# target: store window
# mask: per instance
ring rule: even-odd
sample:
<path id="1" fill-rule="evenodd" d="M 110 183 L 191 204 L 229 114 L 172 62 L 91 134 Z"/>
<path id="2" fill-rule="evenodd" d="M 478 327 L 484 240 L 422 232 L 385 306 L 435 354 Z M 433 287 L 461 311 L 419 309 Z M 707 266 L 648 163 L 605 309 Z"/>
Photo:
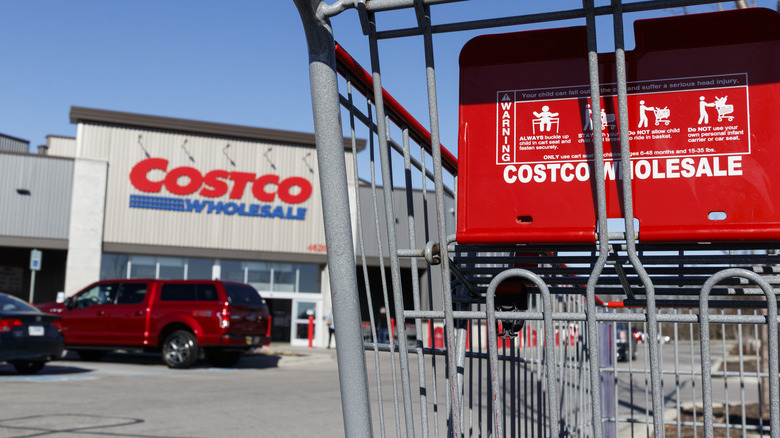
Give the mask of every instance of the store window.
<path id="1" fill-rule="evenodd" d="M 159 266 L 159 271 L 158 278 L 165 279 L 185 279 L 185 260 L 177 257 L 157 257 L 157 261 Z"/>
<path id="2" fill-rule="evenodd" d="M 297 264 L 285 263 L 273 263 L 273 290 L 280 292 L 295 292 L 296 290 Z"/>
<path id="3" fill-rule="evenodd" d="M 157 278 L 157 264 L 154 256 L 131 255 L 129 260 L 130 266 L 130 273 L 129 278 Z"/>
<path id="4" fill-rule="evenodd" d="M 306 293 L 320 293 L 320 268 L 318 265 L 308 264 L 298 264 L 299 286 L 298 291 Z"/>
<path id="5" fill-rule="evenodd" d="M 220 260 L 221 272 L 220 278 L 223 280 L 241 282 L 245 282 L 245 276 L 244 263 L 240 261 L 234 260 Z"/>
<path id="6" fill-rule="evenodd" d="M 215 259 L 203 258 L 189 258 L 187 261 L 187 279 L 211 279 L 212 277 L 213 267 L 215 263 Z"/>
<path id="7" fill-rule="evenodd" d="M 128 268 L 129 255 L 121 254 L 103 254 L 101 261 L 100 280 L 113 279 L 120 279 L 127 278 L 128 274 L 127 268 Z"/>
<path id="8" fill-rule="evenodd" d="M 257 291 L 271 291 L 271 280 L 272 272 L 270 263 L 262 262 L 246 262 L 247 272 L 247 283 L 253 286 Z"/>
<path id="9" fill-rule="evenodd" d="M 102 255 L 100 279 L 140 278 L 189 279 L 211 279 L 214 267 L 219 265 L 220 279 L 248 283 L 260 292 L 303 293 L 320 293 L 320 265 L 297 263 L 277 263 L 204 258 L 188 258 L 142 255 L 112 254 L 107 253 Z"/>

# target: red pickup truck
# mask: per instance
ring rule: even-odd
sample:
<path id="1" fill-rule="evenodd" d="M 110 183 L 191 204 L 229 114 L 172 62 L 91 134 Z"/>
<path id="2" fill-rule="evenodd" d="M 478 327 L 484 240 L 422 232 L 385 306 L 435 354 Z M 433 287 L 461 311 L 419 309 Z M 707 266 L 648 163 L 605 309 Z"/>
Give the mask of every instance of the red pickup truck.
<path id="1" fill-rule="evenodd" d="M 107 280 L 94 283 L 60 303 L 42 304 L 38 306 L 41 310 L 61 316 L 66 348 L 75 351 L 85 360 L 98 360 L 109 351 L 117 349 L 141 349 L 161 352 L 163 361 L 171 368 L 187 368 L 193 365 L 202 351 L 209 362 L 216 366 L 228 367 L 236 364 L 244 352 L 270 343 L 268 307 L 257 291 L 247 284 L 226 281 L 133 279 L 129 280 Z"/>

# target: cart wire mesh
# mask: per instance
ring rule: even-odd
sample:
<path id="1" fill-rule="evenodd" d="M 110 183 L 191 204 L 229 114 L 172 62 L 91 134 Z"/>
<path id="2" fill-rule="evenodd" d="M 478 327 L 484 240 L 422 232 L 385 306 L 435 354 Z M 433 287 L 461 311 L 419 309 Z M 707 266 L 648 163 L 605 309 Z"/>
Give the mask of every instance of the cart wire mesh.
<path id="1" fill-rule="evenodd" d="M 569 19 L 587 27 L 590 96 L 595 114 L 600 113 L 597 27 L 607 25 L 614 38 L 622 172 L 630 172 L 624 18 L 633 13 L 716 3 L 709 1 L 648 1 L 595 6 L 592 0 L 584 0 L 581 8 L 434 24 L 431 17 L 439 6 L 454 0 L 343 0 L 329 4 L 319 0 L 296 0 L 307 37 L 315 130 L 337 342 L 345 436 L 531 436 L 643 436 L 780 436 L 780 384 L 778 380 L 777 298 L 779 242 L 703 243 L 696 242 L 644 243 L 635 224 L 631 174 L 621 179 L 622 217 L 618 231 L 608 219 L 604 183 L 594 184 L 598 228 L 592 244 L 574 243 L 459 244 L 453 234 L 459 160 L 441 145 L 433 36 L 444 33 L 522 30 L 529 25 L 556 26 Z M 423 45 L 425 70 L 419 73 L 427 83 L 428 128 L 413 117 L 382 85 L 380 41 L 413 37 Z M 369 72 L 335 42 L 331 18 L 355 12 L 370 54 Z M 377 17 L 400 9 L 414 11 L 415 26 L 378 30 Z M 594 135 L 594 181 L 603 182 L 605 169 L 601 135 Z M 359 139 L 367 139 L 367 150 L 357 154 Z M 344 130 L 353 142 L 344 154 Z"/>

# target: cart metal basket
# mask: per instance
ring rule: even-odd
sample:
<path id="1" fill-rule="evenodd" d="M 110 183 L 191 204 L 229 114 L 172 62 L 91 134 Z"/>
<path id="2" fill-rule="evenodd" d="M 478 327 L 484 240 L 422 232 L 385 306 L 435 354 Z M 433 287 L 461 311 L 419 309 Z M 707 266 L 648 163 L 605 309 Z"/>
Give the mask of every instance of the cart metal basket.
<path id="1" fill-rule="evenodd" d="M 780 220 L 774 150 L 780 138 L 768 107 L 779 98 L 780 17 L 770 10 L 734 11 L 636 22 L 636 50 L 625 51 L 624 21 L 652 11 L 712 3 L 704 1 L 649 1 L 597 6 L 586 0 L 579 9 L 538 11 L 523 14 L 524 2 L 508 5 L 502 17 L 482 18 L 469 15 L 441 24 L 433 19 L 440 7 L 457 11 L 457 0 L 295 0 L 307 35 L 315 127 L 346 436 L 595 436 L 780 436 L 777 297 Z M 441 119 L 433 37 L 459 33 L 471 36 L 460 57 L 458 158 L 441 145 Z M 428 106 L 427 129 L 384 88 L 380 67 L 425 80 Z M 334 38 L 334 19 L 352 13 L 366 40 L 370 71 L 365 70 Z M 664 108 L 662 127 L 642 133 L 637 124 L 639 101 Z M 401 66 L 381 62 L 399 39 L 422 46 Z M 597 43 L 606 31 L 614 41 L 615 53 L 597 54 Z M 405 25 L 380 28 L 382 17 L 407 12 Z M 354 152 L 360 139 L 366 139 L 367 151 L 344 154 L 344 132 L 352 138 Z M 729 93 L 728 118 L 711 102 Z"/>

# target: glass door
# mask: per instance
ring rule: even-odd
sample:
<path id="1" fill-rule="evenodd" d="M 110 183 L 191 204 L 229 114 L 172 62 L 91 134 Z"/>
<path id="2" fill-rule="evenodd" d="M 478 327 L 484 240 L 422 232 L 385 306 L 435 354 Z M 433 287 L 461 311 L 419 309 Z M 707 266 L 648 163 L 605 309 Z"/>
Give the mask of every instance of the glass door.
<path id="1" fill-rule="evenodd" d="M 305 301 L 293 300 L 293 305 L 292 314 L 293 318 L 291 330 L 291 344 L 303 346 L 307 346 L 309 337 L 309 316 L 313 316 L 312 327 L 313 345 L 317 345 L 316 338 L 317 328 L 320 320 L 317 310 L 317 301 Z"/>

